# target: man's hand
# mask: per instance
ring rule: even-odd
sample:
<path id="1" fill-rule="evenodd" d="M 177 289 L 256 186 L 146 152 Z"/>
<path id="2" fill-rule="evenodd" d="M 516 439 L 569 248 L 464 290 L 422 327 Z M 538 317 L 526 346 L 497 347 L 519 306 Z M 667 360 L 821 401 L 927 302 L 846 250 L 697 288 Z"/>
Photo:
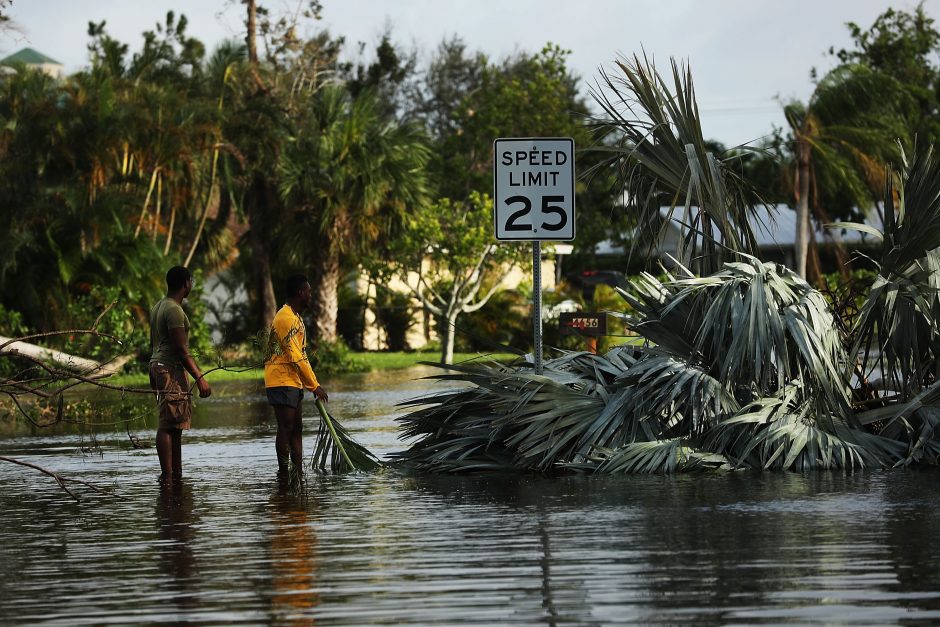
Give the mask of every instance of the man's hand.
<path id="1" fill-rule="evenodd" d="M 317 388 L 313 390 L 313 393 L 317 399 L 321 400 L 328 403 L 328 395 L 322 386 L 318 386 Z"/>
<path id="2" fill-rule="evenodd" d="M 203 376 L 197 379 L 197 385 L 199 392 L 200 398 L 205 398 L 211 396 L 211 389 L 208 383 Z"/>

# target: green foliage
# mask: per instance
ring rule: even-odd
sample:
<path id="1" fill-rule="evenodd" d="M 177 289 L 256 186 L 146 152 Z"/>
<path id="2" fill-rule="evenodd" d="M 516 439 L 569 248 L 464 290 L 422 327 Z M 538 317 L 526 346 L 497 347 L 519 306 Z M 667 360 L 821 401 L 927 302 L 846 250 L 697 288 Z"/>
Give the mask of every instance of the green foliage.
<path id="1" fill-rule="evenodd" d="M 29 328 L 24 324 L 22 314 L 14 310 L 7 309 L 0 303 L 0 329 L 5 337 L 20 337 L 29 334 Z M 25 367 L 29 367 L 29 364 L 20 364 L 16 360 L 9 358 L 0 358 L 0 377 L 13 377 Z"/>
<path id="2" fill-rule="evenodd" d="M 408 212 L 426 204 L 427 191 L 425 167 L 430 155 L 422 130 L 413 124 L 388 122 L 383 118 L 379 101 L 372 92 L 362 92 L 354 99 L 346 88 L 332 85 L 320 89 L 304 105 L 304 117 L 299 120 L 297 131 L 281 155 L 278 164 L 278 184 L 283 202 L 298 212 L 282 239 L 283 259 L 300 267 L 311 265 L 322 287 L 316 289 L 313 309 L 321 338 L 331 342 L 334 335 L 341 264 L 344 259 L 358 261 L 378 247 L 399 229 Z"/>
<path id="3" fill-rule="evenodd" d="M 877 258 L 878 273 L 853 329 L 852 354 L 862 354 L 861 368 L 879 368 L 889 390 L 896 392 L 901 400 L 908 401 L 934 384 L 940 374 L 940 247 L 940 165 L 932 146 L 919 149 L 901 173 L 902 184 L 896 188 L 892 181 L 885 192 L 884 231 L 880 232 L 865 225 L 853 225 L 857 229 L 874 235 L 882 245 Z"/>
<path id="4" fill-rule="evenodd" d="M 481 309 L 463 317 L 457 326 L 455 347 L 457 351 L 490 353 L 503 347 L 508 347 L 524 353 L 531 350 L 532 334 L 531 299 L 523 289 L 498 291 Z M 545 343 L 549 343 L 546 335 Z"/>
<path id="5" fill-rule="evenodd" d="M 0 328 L 7 337 L 16 337 L 26 335 L 29 331 L 23 320 L 23 316 L 20 312 L 6 308 L 0 304 Z"/>
<path id="6" fill-rule="evenodd" d="M 786 105 L 784 112 L 792 131 L 793 153 L 798 156 L 801 143 L 807 147 L 809 163 L 818 198 L 817 206 L 834 218 L 850 215 L 854 207 L 864 211 L 873 206 L 881 195 L 886 163 L 898 163 L 900 156 L 899 147 L 907 145 L 911 138 L 907 124 L 911 103 L 901 86 L 895 79 L 862 65 L 842 65 L 827 73 L 817 85 L 807 104 L 795 102 Z"/>
<path id="7" fill-rule="evenodd" d="M 79 334 L 67 336 L 61 341 L 51 340 L 51 344 L 60 346 L 66 352 L 98 361 L 108 361 L 121 355 L 133 354 L 135 358 L 124 368 L 129 372 L 144 371 L 151 354 L 149 318 L 150 307 L 160 297 L 151 291 L 144 293 L 125 286 L 105 285 L 93 286 L 88 294 L 78 297 L 70 307 L 68 328 L 79 329 L 89 329 L 97 323 L 96 330 L 110 337 Z M 216 355 L 208 325 L 203 322 L 208 308 L 202 297 L 201 287 L 198 280 L 189 297 L 184 303 L 184 309 L 190 319 L 189 346 L 193 355 L 200 361 L 212 359 Z"/>
<path id="8" fill-rule="evenodd" d="M 934 145 L 940 140 L 940 125 L 935 116 L 938 105 L 937 87 L 940 82 L 940 68 L 937 63 L 937 53 L 940 48 L 940 34 L 934 26 L 935 21 L 927 15 L 922 2 L 911 12 L 889 8 L 879 15 L 867 30 L 852 22 L 847 24 L 854 45 L 852 49 L 829 50 L 843 63 L 863 64 L 876 71 L 894 78 L 917 104 L 916 108 L 906 120 L 908 131 L 904 137 L 915 136 Z"/>
<path id="9" fill-rule="evenodd" d="M 354 98 L 365 91 L 373 91 L 378 95 L 382 116 L 388 120 L 411 117 L 412 101 L 418 79 L 417 50 L 405 50 L 393 42 L 390 33 L 387 29 L 380 37 L 375 47 L 373 59 L 367 63 L 363 62 L 341 65 L 340 69 Z M 360 44 L 360 51 L 364 50 L 364 45 Z"/>
<path id="10" fill-rule="evenodd" d="M 363 350 L 363 345 L 365 329 L 365 312 L 367 305 L 366 298 L 347 282 L 339 289 L 337 331 L 340 337 L 352 350 L 359 351 Z"/>
<path id="11" fill-rule="evenodd" d="M 572 352 L 546 362 L 544 375 L 534 375 L 527 367 L 462 365 L 440 379 L 470 382 L 471 388 L 408 403 L 420 408 L 402 418 L 406 436 L 419 438 L 399 459 L 422 469 L 447 471 L 508 467 L 541 471 L 570 468 L 603 472 L 665 472 L 713 467 L 743 467 L 799 469 L 877 465 L 897 461 L 905 447 L 899 442 L 851 429 L 848 390 L 840 365 L 847 360 L 823 296 L 799 278 L 779 266 L 750 260 L 731 264 L 711 277 L 674 276 L 663 283 L 646 274 L 633 285 L 637 295 L 624 294 L 634 307 L 630 326 L 649 340 L 646 345 L 616 347 L 603 356 Z"/>
<path id="12" fill-rule="evenodd" d="M 399 236 L 389 243 L 386 255 L 369 260 L 368 267 L 381 283 L 386 283 L 395 278 L 402 280 L 410 291 L 437 319 L 437 328 L 443 340 L 442 361 L 447 361 L 452 350 L 455 328 L 461 315 L 479 310 L 499 290 L 502 277 L 526 256 L 525 247 L 512 243 L 496 243 L 492 237 L 492 199 L 486 194 L 471 192 L 465 202 L 458 202 L 445 198 L 429 205 L 415 208 L 409 215 Z"/>
<path id="13" fill-rule="evenodd" d="M 189 345 L 191 353 L 200 361 L 215 361 L 218 356 L 218 352 L 212 341 L 211 326 L 205 322 L 209 312 L 208 305 L 204 297 L 204 285 L 201 272 L 194 272 L 194 286 L 189 296 L 184 302 L 184 309 L 191 322 L 189 334 Z"/>
<path id="14" fill-rule="evenodd" d="M 320 342 L 314 352 L 310 357 L 310 362 L 316 373 L 321 376 L 333 374 L 367 372 L 371 369 L 366 361 L 355 356 L 341 339 L 332 343 Z"/>
<path id="15" fill-rule="evenodd" d="M 586 146 L 589 142 L 588 134 L 575 115 L 587 113 L 586 105 L 577 93 L 577 79 L 569 73 L 566 63 L 569 52 L 549 43 L 537 54 L 520 53 L 498 64 L 489 62 L 482 54 L 471 58 L 451 59 L 451 63 L 475 63 L 473 88 L 465 92 L 451 95 L 459 98 L 451 116 L 451 125 L 438 140 L 442 152 L 451 158 L 434 163 L 441 196 L 455 199 L 467 197 L 471 192 L 483 192 L 492 188 L 492 142 L 496 137 L 573 136 L 578 146 Z"/>
<path id="16" fill-rule="evenodd" d="M 822 276 L 821 290 L 828 302 L 843 336 L 847 336 L 857 322 L 858 315 L 870 293 L 871 288 L 877 276 L 875 271 L 867 269 L 856 269 L 846 275 L 842 273 L 831 273 Z"/>
<path id="17" fill-rule="evenodd" d="M 71 322 L 68 327 L 75 329 L 90 329 L 97 322 L 96 330 L 117 338 L 118 346 L 112 339 L 86 335 L 67 336 L 62 346 L 65 352 L 98 361 L 108 361 L 122 354 L 134 354 L 136 359 L 128 364 L 129 371 L 143 368 L 150 355 L 149 308 L 145 307 L 142 293 L 115 286 L 94 286 L 87 295 L 77 298 L 70 310 Z"/>
<path id="18" fill-rule="evenodd" d="M 389 245 L 388 267 L 401 273 L 409 270 L 421 272 L 421 264 L 427 257 L 432 261 L 431 267 L 423 271 L 426 285 L 432 286 L 471 275 L 481 260 L 484 274 L 507 264 L 517 263 L 525 257 L 525 248 L 520 245 L 494 242 L 492 232 L 492 199 L 488 194 L 474 192 L 463 202 L 445 198 L 425 206 L 416 208 L 408 215 L 405 227 L 398 238 Z M 376 269 L 381 275 L 383 260 L 375 260 Z"/>

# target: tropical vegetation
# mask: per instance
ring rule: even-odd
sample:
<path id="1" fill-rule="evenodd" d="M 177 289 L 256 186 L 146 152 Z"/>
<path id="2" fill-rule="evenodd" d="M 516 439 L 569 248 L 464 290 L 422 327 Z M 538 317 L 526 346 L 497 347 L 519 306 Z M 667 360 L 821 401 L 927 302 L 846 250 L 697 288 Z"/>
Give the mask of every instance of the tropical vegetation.
<path id="1" fill-rule="evenodd" d="M 935 58 L 940 36 L 920 6 L 910 13 L 888 10 L 867 30 L 850 24 L 853 48 L 832 52 L 840 65 L 822 76 L 808 102 L 786 104 L 788 129 L 777 129 L 765 145 L 725 149 L 704 137 L 690 69 L 676 62 L 662 75 L 644 55 L 620 60 L 593 91 L 595 120 L 566 61 L 570 53 L 554 45 L 493 60 L 454 37 L 443 41 L 425 68 L 386 33 L 368 61 L 344 62 L 344 40 L 324 31 L 300 39 L 297 20 L 315 20 L 321 7 L 315 0 L 294 16 L 278 17 L 251 0 L 244 0 L 246 37 L 211 51 L 187 33 L 186 18 L 172 14 L 145 35 L 139 51 L 111 37 L 104 23 L 89 25 L 89 66 L 61 81 L 21 66 L 0 78 L 0 324 L 11 334 L 55 332 L 50 343 L 96 357 L 120 338 L 126 350 L 145 350 L 147 312 L 168 266 L 184 262 L 207 276 L 224 272 L 247 296 L 226 327 L 225 342 L 244 341 L 271 322 L 278 302 L 277 277 L 305 268 L 316 286 L 312 334 L 322 354 L 342 359 L 343 285 L 363 272 L 375 283 L 418 276 L 413 293 L 437 324 L 445 363 L 459 345 L 457 316 L 489 315 L 505 326 L 526 319 L 517 294 L 499 294 L 499 278 L 521 251 L 485 239 L 493 137 L 515 135 L 567 135 L 591 151 L 578 152 L 579 236 L 573 269 L 596 263 L 595 243 L 627 234 L 637 243 L 656 244 L 670 219 L 681 223 L 680 246 L 667 271 L 651 268 L 624 287 L 621 316 L 638 339 L 599 355 L 562 351 L 537 375 L 529 363 L 458 364 L 440 378 L 470 385 L 415 401 L 402 421 L 410 446 L 397 459 L 425 471 L 494 468 L 614 472 L 690 470 L 700 468 L 848 468 L 912 464 L 937 460 L 940 258 L 940 174 L 936 155 L 939 70 Z M 875 248 L 853 262 L 871 276 L 865 289 L 836 297 L 803 278 L 810 216 L 864 232 Z M 794 271 L 763 258 L 757 244 L 756 207 L 787 199 L 799 209 L 801 247 Z M 339 469 L 358 466 L 325 439 L 317 463 Z M 110 342 L 92 334 L 70 337 L 60 329 L 98 329 Z M 882 213 L 878 229 L 859 219 L 867 209 Z M 204 356 L 211 350 L 208 334 L 192 341 Z M 0 0 L 2 31 L 11 3 Z M 636 246 L 625 267 L 646 256 Z M 194 299 L 194 317 L 203 317 L 205 305 Z"/>
<path id="2" fill-rule="evenodd" d="M 596 95 L 609 116 L 606 130 L 620 137 L 609 150 L 608 165 L 627 172 L 625 194 L 634 200 L 640 226 L 653 232 L 662 199 L 683 215 L 683 247 L 664 280 L 643 273 L 621 294 L 631 307 L 626 325 L 645 340 L 641 345 L 621 345 L 602 355 L 570 351 L 548 361 L 540 374 L 531 363 L 458 365 L 436 378 L 469 384 L 450 392 L 407 402 L 412 411 L 400 419 L 411 447 L 396 457 L 404 464 L 426 471 L 458 471 L 482 469 L 579 470 L 607 473 L 753 468 L 795 470 L 900 466 L 940 459 L 940 351 L 940 160 L 925 142 L 884 179 L 884 229 L 853 222 L 838 226 L 862 230 L 878 241 L 877 275 L 857 314 L 847 322 L 826 297 L 792 270 L 759 258 L 747 218 L 756 196 L 734 165 L 709 151 L 702 137 L 690 72 L 673 62 L 671 80 L 663 77 L 647 59 L 636 57 L 619 63 L 620 76 L 605 76 L 605 91 Z"/>
<path id="3" fill-rule="evenodd" d="M 25 329 L 38 332 L 91 325 L 96 314 L 86 305 L 119 302 L 110 315 L 125 314 L 123 323 L 114 325 L 126 351 L 145 353 L 148 306 L 161 294 L 162 276 L 169 265 L 184 264 L 201 271 L 200 282 L 240 294 L 238 302 L 215 303 L 211 320 L 224 345 L 247 345 L 254 334 L 269 325 L 278 304 L 279 278 L 299 269 L 310 274 L 315 296 L 311 314 L 311 337 L 325 351 L 344 341 L 355 343 L 354 333 L 341 336 L 351 317 L 343 300 L 348 285 L 364 274 L 377 285 L 390 281 L 390 270 L 405 276 L 423 255 L 401 254 L 424 236 L 424 227 L 454 207 L 473 208 L 475 224 L 488 192 L 492 134 L 544 133 L 575 136 L 579 146 L 591 141 L 581 121 L 588 109 L 566 64 L 569 52 L 550 45 L 536 53 L 519 52 L 499 61 L 469 50 L 459 38 L 444 39 L 426 67 L 418 67 L 417 53 L 394 44 L 388 34 L 357 64 L 342 60 L 344 40 L 322 31 L 301 39 L 296 33 L 314 24 L 321 8 L 318 2 L 304 2 L 304 11 L 282 16 L 252 0 L 244 0 L 245 41 L 222 42 L 213 52 L 188 34 L 187 18 L 168 12 L 166 20 L 145 33 L 138 51 L 111 36 L 105 22 L 89 24 L 89 66 L 59 81 L 22 65 L 0 79 L 0 305 L 19 314 Z M 485 242 L 461 257 L 443 252 L 454 247 L 435 241 L 429 251 L 441 263 L 427 286 L 436 293 L 445 293 L 484 256 L 487 261 L 469 284 L 492 288 L 500 263 L 519 251 Z M 585 206 L 610 207 L 611 187 L 578 185 Z M 454 330 L 453 309 L 426 302 L 433 328 Z M 361 303 L 378 311 L 380 318 L 395 316 L 394 306 L 382 309 L 386 294 Z M 450 359 L 454 335 L 442 334 L 442 359 Z M 604 228 L 584 229 L 595 241 L 607 236 Z M 470 269 L 454 264 L 469 259 Z"/>

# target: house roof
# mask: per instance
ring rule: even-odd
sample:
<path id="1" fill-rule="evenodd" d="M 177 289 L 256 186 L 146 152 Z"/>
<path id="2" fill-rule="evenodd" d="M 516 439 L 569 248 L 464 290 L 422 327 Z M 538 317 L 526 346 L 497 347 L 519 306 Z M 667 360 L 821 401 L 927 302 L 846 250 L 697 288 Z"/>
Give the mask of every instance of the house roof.
<path id="1" fill-rule="evenodd" d="M 780 248 L 791 248 L 795 245 L 796 223 L 796 213 L 787 203 L 767 206 L 757 206 L 749 217 L 749 223 L 753 232 L 759 249 Z M 813 222 L 814 235 L 818 242 L 830 241 L 853 245 L 862 245 L 873 241 L 872 236 L 855 230 L 825 228 Z M 681 230 L 684 210 L 681 206 L 672 211 L 672 220 L 667 228 L 676 232 Z M 596 254 L 618 254 L 624 251 L 609 241 L 602 241 L 596 247 Z M 870 215 L 864 222 L 881 230 L 881 219 L 876 215 Z M 670 213 L 670 207 L 664 206 L 658 210 L 663 219 L 667 219 Z M 717 239 L 719 233 L 713 225 L 713 233 Z"/>
<path id="2" fill-rule="evenodd" d="M 23 49 L 6 57 L 0 61 L 0 65 L 11 65 L 17 63 L 22 63 L 28 65 L 40 65 L 45 64 L 62 65 L 61 63 L 31 48 L 23 48 Z"/>
<path id="3" fill-rule="evenodd" d="M 786 204 L 778 204 L 767 207 L 763 206 L 756 207 L 748 220 L 759 248 L 784 247 L 791 247 L 795 245 L 796 237 L 796 211 Z M 871 242 L 873 236 L 852 229 L 838 228 L 828 228 L 812 220 L 811 224 L 816 240 L 820 242 L 828 241 L 859 245 Z M 865 224 L 881 229 L 881 222 L 878 216 L 873 213 L 865 218 Z M 668 208 L 660 208 L 661 214 L 665 217 L 664 209 L 668 212 Z"/>

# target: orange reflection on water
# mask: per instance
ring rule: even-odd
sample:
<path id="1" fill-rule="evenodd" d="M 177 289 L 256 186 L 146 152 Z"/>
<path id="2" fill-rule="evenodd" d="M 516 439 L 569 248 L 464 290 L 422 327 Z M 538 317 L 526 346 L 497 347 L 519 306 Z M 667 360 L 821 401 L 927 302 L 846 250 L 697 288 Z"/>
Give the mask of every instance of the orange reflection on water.
<path id="1" fill-rule="evenodd" d="M 272 528 L 271 544 L 272 602 L 272 616 L 278 623 L 297 626 L 315 624 L 311 610 L 321 603 L 319 595 L 315 590 L 317 575 L 318 542 L 308 511 L 309 504 L 305 496 L 288 493 L 283 485 L 272 500 L 271 514 Z"/>

